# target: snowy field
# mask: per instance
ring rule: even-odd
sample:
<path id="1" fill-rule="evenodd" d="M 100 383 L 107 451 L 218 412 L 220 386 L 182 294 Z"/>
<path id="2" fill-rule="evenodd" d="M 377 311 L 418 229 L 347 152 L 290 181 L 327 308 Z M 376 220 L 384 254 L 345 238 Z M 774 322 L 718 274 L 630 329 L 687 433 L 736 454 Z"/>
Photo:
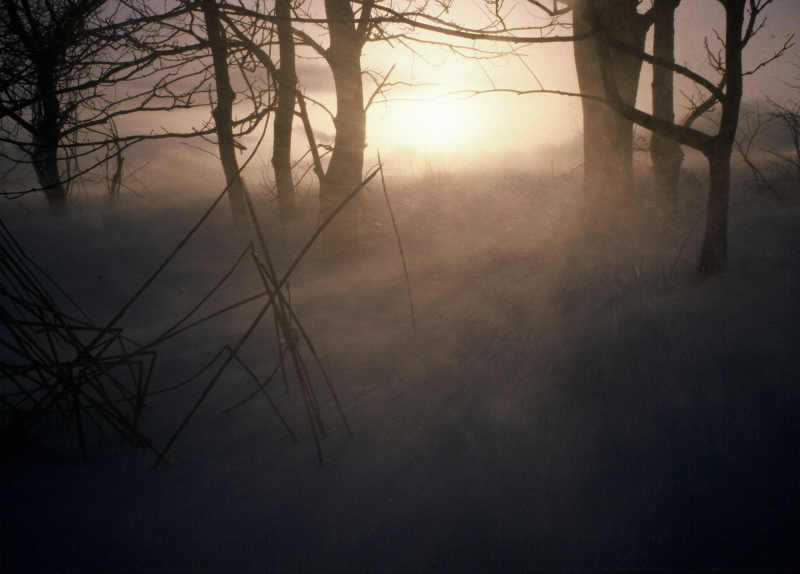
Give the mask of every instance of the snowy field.
<path id="1" fill-rule="evenodd" d="M 235 363 L 225 371 L 158 467 L 153 453 L 89 432 L 89 463 L 82 463 L 74 426 L 48 438 L 57 457 L 26 449 L 0 462 L 0 570 L 7 572 L 441 572 L 665 570 L 795 570 L 800 554 L 800 194 L 781 200 L 738 188 L 732 198 L 728 273 L 700 283 L 694 273 L 702 234 L 703 178 L 685 178 L 681 202 L 672 217 L 650 204 L 600 210 L 570 181 L 509 172 L 390 178 L 389 186 L 408 265 L 416 319 L 415 339 L 401 260 L 380 186 L 372 185 L 364 203 L 365 245 L 358 260 L 330 260 L 315 246 L 290 280 L 293 306 L 323 360 L 353 432 L 349 437 L 322 378 L 310 373 L 327 433 L 319 441 L 325 465 L 319 463 L 297 379 L 271 381 L 266 390 L 298 439 L 294 441 L 261 395 L 224 414 L 256 389 L 254 381 Z M 0 216 L 27 253 L 60 283 L 98 325 L 108 322 L 202 215 L 210 199 L 146 201 L 131 197 L 113 210 L 82 198 L 71 216 L 56 221 L 23 204 L 2 203 Z M 249 232 L 231 230 L 224 203 L 120 323 L 127 335 L 141 343 L 152 339 L 201 299 L 254 237 Z M 150 389 L 165 389 L 195 373 L 223 347 L 239 340 L 264 302 L 260 299 L 161 345 Z M 165 446 L 210 379 L 206 372 L 190 384 L 150 397 L 141 428 L 159 449 Z M 307 201 L 305 219 L 282 223 L 263 195 L 253 194 L 280 275 L 314 229 L 314 200 Z M 277 366 L 273 318 L 269 313 L 241 353 L 261 380 Z M 261 283 L 249 257 L 208 305 L 213 310 L 260 292 Z"/>

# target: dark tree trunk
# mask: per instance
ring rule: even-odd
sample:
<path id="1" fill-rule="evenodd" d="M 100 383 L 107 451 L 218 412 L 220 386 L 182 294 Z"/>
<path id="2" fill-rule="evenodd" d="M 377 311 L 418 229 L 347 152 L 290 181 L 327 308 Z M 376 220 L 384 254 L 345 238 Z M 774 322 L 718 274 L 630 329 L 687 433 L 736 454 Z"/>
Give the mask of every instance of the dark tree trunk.
<path id="1" fill-rule="evenodd" d="M 587 190 L 605 195 L 616 196 L 630 192 L 632 188 L 633 154 L 633 123 L 622 117 L 603 103 L 583 98 L 584 186 Z M 647 29 L 641 22 L 636 0 L 576 0 L 573 12 L 574 30 L 575 35 L 590 32 L 591 24 L 583 17 L 587 10 L 594 11 L 609 34 L 615 39 L 639 50 L 643 49 Z M 581 94 L 605 97 L 603 81 L 597 51 L 592 38 L 574 43 L 574 56 Z M 612 49 L 612 57 L 619 95 L 624 103 L 635 106 L 642 60 L 633 55 Z"/>
<path id="2" fill-rule="evenodd" d="M 726 6 L 725 65 L 725 77 L 727 89 L 722 100 L 723 107 L 719 131 L 710 150 L 706 153 L 709 163 L 709 192 L 706 219 L 706 231 L 700 259 L 699 271 L 701 275 L 718 274 L 725 270 L 727 262 L 727 238 L 728 208 L 730 189 L 730 167 L 732 150 L 737 130 L 743 89 L 742 38 L 746 0 L 729 0 Z"/>
<path id="3" fill-rule="evenodd" d="M 57 129 L 55 135 L 47 129 L 42 135 L 34 137 L 33 142 L 32 161 L 37 180 L 47 199 L 53 214 L 60 215 L 66 212 L 68 207 L 67 198 L 67 189 L 61 179 L 58 158 L 59 138 Z"/>
<path id="4" fill-rule="evenodd" d="M 598 24 L 594 38 L 609 106 L 625 117 L 644 127 L 702 152 L 709 161 L 709 190 L 706 214 L 706 230 L 700 258 L 699 273 L 705 275 L 720 273 L 725 270 L 727 259 L 727 220 L 731 178 L 730 173 L 731 156 L 738 125 L 743 89 L 743 77 L 742 58 L 745 8 L 748 0 L 728 0 L 723 5 L 726 13 L 724 75 L 721 85 L 725 87 L 725 91 L 717 90 L 712 98 L 718 97 L 722 107 L 718 133 L 712 136 L 694 129 L 689 125 L 679 125 L 639 110 L 623 101 L 617 93 L 615 79 L 615 69 L 609 46 L 615 42 L 609 40 L 605 27 Z M 760 9 L 755 11 L 749 24 L 753 26 Z M 596 22 L 596 15 L 590 14 L 592 22 Z"/>
<path id="5" fill-rule="evenodd" d="M 709 162 L 709 188 L 707 206 L 705 234 L 699 264 L 699 272 L 704 275 L 711 275 L 720 273 L 725 270 L 727 258 L 727 223 L 730 183 L 730 162 L 731 150 L 716 149 L 706 155 Z"/>
<path id="6" fill-rule="evenodd" d="M 235 95 L 231 85 L 227 57 L 227 36 L 221 24 L 216 0 L 202 0 L 201 5 L 205 21 L 206 30 L 212 55 L 216 87 L 217 101 L 212 113 L 215 124 L 221 161 L 228 186 L 228 194 L 234 226 L 241 229 L 249 227 L 249 219 L 244 195 L 245 191 L 236 156 L 233 129 L 232 111 Z"/>
<path id="7" fill-rule="evenodd" d="M 295 66 L 295 46 L 292 32 L 290 0 L 276 0 L 277 29 L 280 57 L 280 66 L 278 72 L 278 88 L 277 95 L 278 103 L 274 120 L 274 138 L 272 162 L 275 174 L 280 214 L 285 217 L 292 217 L 296 215 L 295 193 L 291 165 L 292 131 L 295 105 L 297 80 Z"/>
<path id="8" fill-rule="evenodd" d="M 653 166 L 654 184 L 657 195 L 675 201 L 683 156 L 680 144 L 654 131 L 651 138 L 650 149 Z M 653 39 L 653 56 L 674 64 L 674 13 L 681 0 L 656 0 L 654 6 Z M 674 72 L 662 66 L 654 65 L 653 70 L 652 95 L 653 116 L 674 124 Z"/>
<path id="9" fill-rule="evenodd" d="M 337 107 L 334 121 L 336 136 L 328 167 L 320 186 L 320 218 L 324 219 L 361 183 L 366 139 L 366 115 L 364 104 L 360 54 L 364 44 L 364 36 L 360 33 L 349 0 L 325 0 L 326 15 L 329 22 L 330 46 L 327 52 L 327 59 L 334 77 Z M 328 235 L 328 241 L 345 247 L 352 246 L 358 239 L 358 210 L 356 202 L 352 202 L 335 218 Z"/>
<path id="10" fill-rule="evenodd" d="M 33 123 L 35 132 L 33 135 L 31 159 L 39 185 L 45 194 L 53 214 L 59 215 L 65 213 L 67 209 L 67 189 L 61 178 L 58 157 L 61 135 L 61 124 L 60 103 L 56 91 L 56 72 L 53 68 L 52 62 L 40 62 L 38 69 L 37 89 L 38 105 Z"/>

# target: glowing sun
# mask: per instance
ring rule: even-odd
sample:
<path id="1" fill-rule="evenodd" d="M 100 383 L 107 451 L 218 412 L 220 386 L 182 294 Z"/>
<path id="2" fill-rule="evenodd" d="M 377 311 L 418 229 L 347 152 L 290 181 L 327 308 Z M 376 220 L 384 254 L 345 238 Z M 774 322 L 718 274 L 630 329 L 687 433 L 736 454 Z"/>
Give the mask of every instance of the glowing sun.
<path id="1" fill-rule="evenodd" d="M 474 151 L 479 148 L 485 129 L 479 103 L 473 100 L 462 100 L 451 101 L 437 100 L 391 102 L 389 113 L 372 119 L 377 141 L 385 147 L 399 148 L 404 147 L 415 148 L 423 152 L 457 152 Z"/>

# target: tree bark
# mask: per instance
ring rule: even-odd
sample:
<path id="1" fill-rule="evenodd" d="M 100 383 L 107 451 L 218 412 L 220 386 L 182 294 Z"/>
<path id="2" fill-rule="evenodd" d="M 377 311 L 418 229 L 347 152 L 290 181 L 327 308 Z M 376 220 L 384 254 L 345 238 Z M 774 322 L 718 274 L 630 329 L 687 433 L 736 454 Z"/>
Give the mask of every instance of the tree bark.
<path id="1" fill-rule="evenodd" d="M 292 134 L 297 82 L 295 63 L 295 46 L 292 32 L 290 0 L 276 0 L 277 32 L 279 44 L 280 61 L 278 73 L 277 106 L 274 121 L 274 137 L 272 162 L 275 175 L 280 216 L 293 218 L 296 214 L 296 204 L 291 162 Z"/>
<path id="2" fill-rule="evenodd" d="M 67 211 L 67 189 L 61 178 L 58 157 L 61 135 L 61 105 L 56 92 L 56 73 L 53 62 L 43 61 L 37 63 L 37 95 L 38 103 L 33 124 L 34 129 L 31 158 L 38 182 L 48 201 L 51 211 L 55 215 L 61 215 Z M 50 55 L 45 53 L 43 59 L 49 59 Z"/>
<path id="3" fill-rule="evenodd" d="M 600 25 L 594 38 L 609 105 L 621 115 L 644 127 L 702 152 L 709 161 L 709 189 L 706 213 L 706 230 L 700 258 L 699 273 L 703 275 L 718 274 L 725 270 L 727 262 L 727 220 L 731 178 L 730 173 L 731 156 L 738 125 L 743 89 L 743 67 L 742 63 L 744 18 L 747 0 L 728 0 L 723 5 L 726 13 L 724 77 L 721 85 L 726 87 L 724 92 L 717 90 L 722 109 L 717 135 L 711 136 L 694 129 L 689 125 L 678 125 L 642 111 L 624 102 L 617 92 L 615 85 L 615 72 L 605 30 Z M 759 11 L 755 11 L 751 18 L 748 30 L 750 35 Z"/>
<path id="4" fill-rule="evenodd" d="M 654 131 L 650 143 L 650 149 L 653 166 L 654 184 L 656 195 L 675 202 L 683 155 L 680 144 Z M 653 56 L 674 64 L 674 13 L 681 0 L 656 0 L 654 5 L 653 40 Z M 674 123 L 674 72 L 662 66 L 653 65 L 652 102 L 653 116 Z"/>
<path id="5" fill-rule="evenodd" d="M 622 117 L 603 103 L 583 98 L 584 187 L 588 191 L 614 197 L 629 193 L 632 189 L 633 159 L 633 123 Z M 647 28 L 641 21 L 636 0 L 576 0 L 573 12 L 574 34 L 590 33 L 593 25 L 583 17 L 590 10 L 595 13 L 609 34 L 615 39 L 639 50 L 643 49 Z M 590 39 L 574 42 L 574 56 L 580 92 L 589 96 L 605 97 L 603 82 L 595 41 Z M 612 49 L 612 59 L 619 95 L 626 104 L 635 106 L 642 61 L 633 55 Z"/>
<path id="6" fill-rule="evenodd" d="M 727 262 L 727 235 L 731 155 L 738 125 L 743 88 L 742 38 L 746 0 L 730 0 L 725 4 L 726 16 L 725 53 L 725 77 L 727 89 L 722 100 L 723 107 L 718 135 L 714 137 L 714 145 L 706 155 L 709 162 L 709 193 L 707 207 L 705 236 L 700 258 L 699 271 L 701 275 L 719 274 L 725 270 Z"/>
<path id="7" fill-rule="evenodd" d="M 366 138 L 366 114 L 364 103 L 361 64 L 361 53 L 364 43 L 364 37 L 358 29 L 353 10 L 349 0 L 325 0 L 326 16 L 329 22 L 330 45 L 326 56 L 334 77 L 337 107 L 334 122 L 336 136 L 327 170 L 320 183 L 320 219 L 324 220 L 361 182 Z M 358 239 L 358 205 L 352 201 L 333 221 L 328 231 L 328 242 L 343 248 L 353 247 Z"/>
<path id="8" fill-rule="evenodd" d="M 234 226 L 239 229 L 247 229 L 250 224 L 244 195 L 245 191 L 236 156 L 233 129 L 232 109 L 236 94 L 231 87 L 227 56 L 227 37 L 219 17 L 218 6 L 216 0 L 201 0 L 201 6 L 205 21 L 205 26 L 212 55 L 216 88 L 217 101 L 212 113 L 216 129 L 220 158 L 228 187 L 228 195 Z"/>
<path id="9" fill-rule="evenodd" d="M 730 151 L 721 148 L 712 150 L 707 156 L 709 163 L 709 185 L 704 242 L 702 246 L 699 267 L 700 275 L 712 275 L 720 273 L 725 270 L 727 259 L 727 223 L 730 183 Z"/>

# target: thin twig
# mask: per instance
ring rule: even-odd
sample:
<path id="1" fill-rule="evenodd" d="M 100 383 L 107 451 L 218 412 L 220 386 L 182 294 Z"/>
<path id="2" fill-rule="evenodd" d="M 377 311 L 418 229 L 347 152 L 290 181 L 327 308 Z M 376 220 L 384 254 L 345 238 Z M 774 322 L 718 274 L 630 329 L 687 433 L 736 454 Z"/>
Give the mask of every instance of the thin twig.
<path id="1" fill-rule="evenodd" d="M 410 307 L 413 337 L 415 341 L 417 337 L 416 321 L 413 298 L 408 270 L 400 235 L 393 209 L 392 208 L 386 186 L 384 175 L 383 164 L 380 157 L 380 153 L 378 150 L 378 160 L 380 167 L 381 180 L 383 192 L 389 212 L 394 230 L 403 267 Z"/>

